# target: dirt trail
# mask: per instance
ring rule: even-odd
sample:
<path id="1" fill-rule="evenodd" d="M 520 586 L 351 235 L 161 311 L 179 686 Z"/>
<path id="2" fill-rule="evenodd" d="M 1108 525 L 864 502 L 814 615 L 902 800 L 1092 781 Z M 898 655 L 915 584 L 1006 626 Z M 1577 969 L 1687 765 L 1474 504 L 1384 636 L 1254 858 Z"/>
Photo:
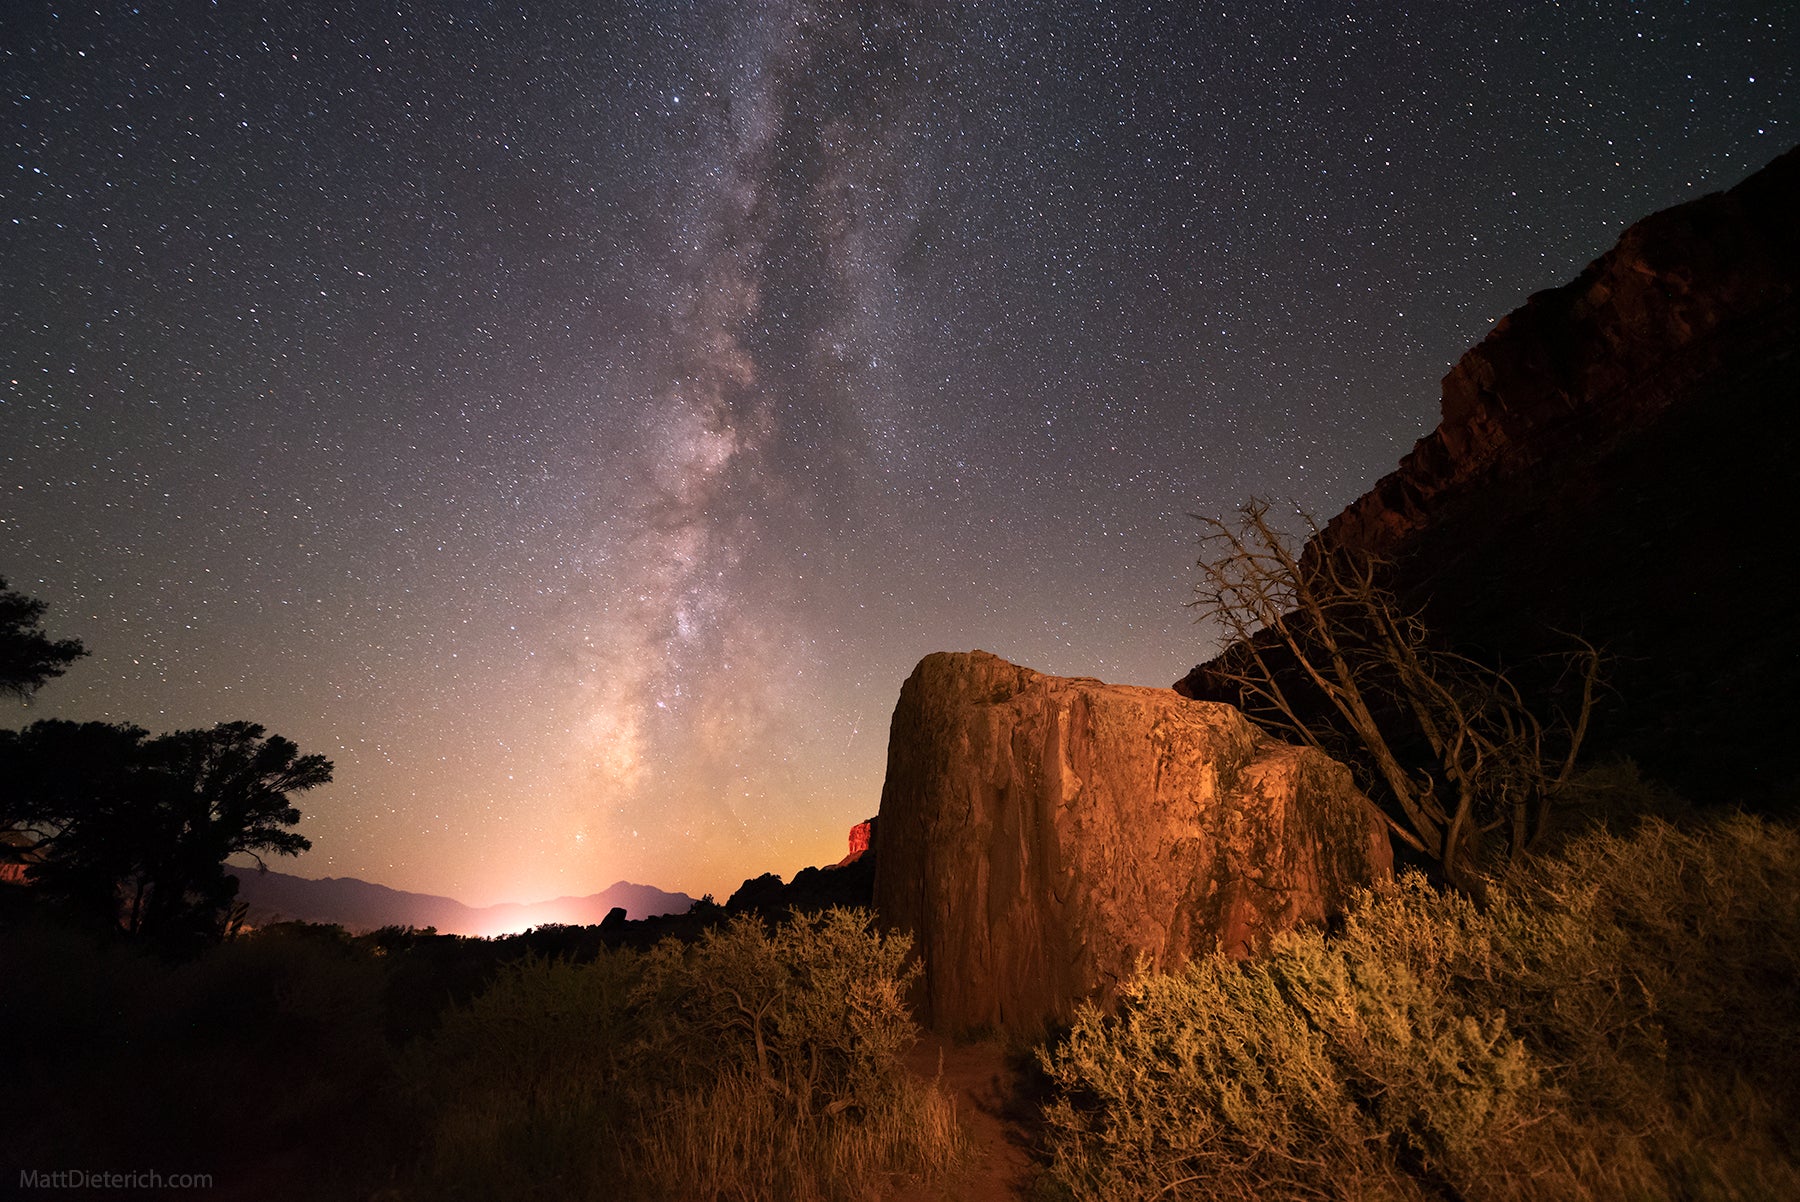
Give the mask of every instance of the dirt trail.
<path id="1" fill-rule="evenodd" d="M 956 1100 L 957 1114 L 976 1146 L 972 1164 L 959 1175 L 928 1185 L 914 1185 L 894 1196 L 893 1202 L 1008 1202 L 1028 1198 L 1034 1167 L 1029 1153 L 1031 1104 L 1021 1099 L 1017 1074 L 998 1043 L 964 1044 L 929 1034 L 923 1035 L 908 1057 L 909 1068 L 927 1080 L 938 1079 L 941 1065 L 941 1088 Z"/>

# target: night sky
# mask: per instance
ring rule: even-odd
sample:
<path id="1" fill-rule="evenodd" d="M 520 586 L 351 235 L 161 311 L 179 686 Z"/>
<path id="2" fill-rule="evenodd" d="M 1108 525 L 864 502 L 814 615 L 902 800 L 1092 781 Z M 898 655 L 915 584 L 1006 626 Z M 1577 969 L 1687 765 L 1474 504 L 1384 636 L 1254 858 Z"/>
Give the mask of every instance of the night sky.
<path id="1" fill-rule="evenodd" d="M 314 851 L 277 867 L 489 902 L 594 892 L 622 877 L 721 898 L 747 876 L 836 860 L 848 827 L 877 809 L 889 716 L 905 675 L 929 651 L 980 647 L 1048 672 L 1165 685 L 1210 651 L 1188 610 L 1199 511 L 1225 511 L 1252 493 L 1289 497 L 1325 517 L 1364 490 L 1433 424 L 1445 369 L 1529 292 L 1566 281 L 1641 215 L 1734 183 L 1800 138 L 1800 20 L 1792 3 L 1046 4 L 211 4 L 43 6 L 16 0 L 0 9 L 0 576 L 53 606 L 46 625 L 94 653 L 10 718 L 104 718 L 164 730 L 249 718 L 335 760 L 337 783 L 301 799 Z"/>

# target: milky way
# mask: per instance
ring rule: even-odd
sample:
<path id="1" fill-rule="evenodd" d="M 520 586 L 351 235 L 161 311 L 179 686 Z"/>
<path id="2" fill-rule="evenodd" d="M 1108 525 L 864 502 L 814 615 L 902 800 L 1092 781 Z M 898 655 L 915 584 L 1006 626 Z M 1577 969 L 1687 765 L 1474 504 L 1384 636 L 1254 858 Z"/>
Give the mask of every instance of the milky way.
<path id="1" fill-rule="evenodd" d="M 660 813 L 682 815 L 684 837 L 718 824 L 749 833 L 764 823 L 759 811 L 780 804 L 751 762 L 801 739 L 808 708 L 798 684 L 819 661 L 808 652 L 808 559 L 843 521 L 854 465 L 869 464 L 875 437 L 862 415 L 879 410 L 883 291 L 894 292 L 892 257 L 912 218 L 906 184 L 886 179 L 906 153 L 917 118 L 907 112 L 931 46 L 900 12 L 835 21 L 797 5 L 753 8 L 722 17 L 727 52 L 667 101 L 682 112 L 667 159 L 670 184 L 661 204 L 666 253 L 644 255 L 649 291 L 664 297 L 655 338 L 638 352 L 632 375 L 603 389 L 603 402 L 642 415 L 615 461 L 621 478 L 604 496 L 591 564 L 584 570 L 583 751 L 593 769 L 592 786 L 568 790 L 558 822 L 583 834 L 595 825 L 616 843 L 652 800 Z M 884 60 L 904 66 L 905 78 L 880 68 Z"/>
<path id="2" fill-rule="evenodd" d="M 696 893 L 838 857 L 844 830 L 877 806 L 888 715 L 905 674 L 928 651 L 980 646 L 1046 671 L 1166 685 L 1207 651 L 1187 616 L 1196 511 L 1218 511 L 1257 491 L 1330 514 L 1384 472 L 1435 420 L 1437 378 L 1528 292 L 1567 280 L 1640 215 L 1735 182 L 1800 137 L 1800 37 L 1789 5 L 950 5 L 770 3 L 457 6 L 451 11 L 46 9 L 0 16 L 0 77 L 10 116 L 0 207 L 0 575 L 52 604 L 51 625 L 95 652 L 16 719 L 67 714 L 169 728 L 252 718 L 337 761 L 337 783 L 308 799 L 306 875 L 351 875 L 483 902 L 594 891 L 623 876 Z"/>

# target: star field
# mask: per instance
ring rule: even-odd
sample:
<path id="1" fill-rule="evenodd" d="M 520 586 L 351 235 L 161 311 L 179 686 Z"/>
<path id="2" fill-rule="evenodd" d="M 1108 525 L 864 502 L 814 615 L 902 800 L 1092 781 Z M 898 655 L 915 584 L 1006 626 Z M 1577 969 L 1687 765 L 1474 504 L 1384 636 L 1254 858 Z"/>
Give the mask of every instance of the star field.
<path id="1" fill-rule="evenodd" d="M 0 19 L 0 575 L 52 605 L 48 627 L 95 652 L 19 714 L 132 721 L 157 731 L 248 718 L 335 759 L 337 783 L 305 798 L 312 853 L 291 867 L 487 902 L 593 892 L 622 877 L 721 897 L 746 876 L 836 860 L 846 828 L 877 808 L 889 711 L 910 668 L 926 652 L 979 646 L 1044 671 L 1165 685 L 1208 651 L 1188 615 L 1195 512 L 1273 493 L 1327 516 L 1370 485 L 1436 420 L 1437 379 L 1496 318 L 1606 250 L 1636 217 L 1737 181 L 1800 138 L 1800 23 L 1788 4 L 811 4 L 746 4 L 10 7 Z"/>

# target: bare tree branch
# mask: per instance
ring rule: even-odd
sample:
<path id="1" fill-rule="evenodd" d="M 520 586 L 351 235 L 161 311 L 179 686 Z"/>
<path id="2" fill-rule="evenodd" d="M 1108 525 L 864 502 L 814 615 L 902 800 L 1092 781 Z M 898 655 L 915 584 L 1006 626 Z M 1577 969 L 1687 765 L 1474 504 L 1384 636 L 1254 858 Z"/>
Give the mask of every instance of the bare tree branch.
<path id="1" fill-rule="evenodd" d="M 1196 514 L 1204 529 L 1194 610 L 1221 630 L 1224 649 L 1207 671 L 1263 726 L 1351 761 L 1394 835 L 1439 862 L 1448 881 L 1478 899 L 1484 896 L 1480 836 L 1505 829 L 1510 861 L 1530 853 L 1550 821 L 1550 799 L 1569 779 L 1587 732 L 1603 657 L 1590 643 L 1574 636 L 1557 693 L 1573 678 L 1580 698 L 1571 710 L 1532 704 L 1513 674 L 1438 645 L 1420 613 L 1406 610 L 1383 584 L 1390 566 L 1377 557 L 1328 546 L 1310 516 L 1299 514 L 1313 538 L 1302 554 L 1270 518 L 1271 503 L 1254 498 L 1239 509 L 1235 522 Z"/>

